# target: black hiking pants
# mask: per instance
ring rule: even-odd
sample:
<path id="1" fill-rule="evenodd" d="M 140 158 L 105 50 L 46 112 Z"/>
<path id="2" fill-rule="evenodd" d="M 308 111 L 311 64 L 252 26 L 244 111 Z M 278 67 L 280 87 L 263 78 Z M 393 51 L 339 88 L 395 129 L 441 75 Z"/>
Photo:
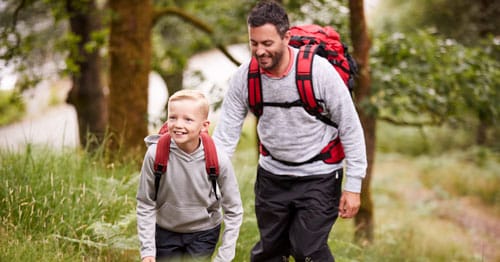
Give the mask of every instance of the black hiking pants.
<path id="1" fill-rule="evenodd" d="M 335 261 L 327 243 L 329 234 L 338 216 L 338 208 L 341 195 L 341 187 L 343 172 L 342 168 L 330 174 L 301 177 L 277 175 L 268 172 L 259 166 L 255 186 L 255 210 L 261 239 L 256 243 L 251 252 L 251 262 L 287 261 L 290 255 L 294 257 L 296 261 L 308 261 L 331 262 Z"/>
<path id="2" fill-rule="evenodd" d="M 157 261 L 210 261 L 210 259 L 215 250 L 218 241 L 221 228 L 221 225 L 209 230 L 191 233 L 179 233 L 170 231 L 162 228 L 156 225 L 156 243 L 157 255 L 156 257 Z"/>

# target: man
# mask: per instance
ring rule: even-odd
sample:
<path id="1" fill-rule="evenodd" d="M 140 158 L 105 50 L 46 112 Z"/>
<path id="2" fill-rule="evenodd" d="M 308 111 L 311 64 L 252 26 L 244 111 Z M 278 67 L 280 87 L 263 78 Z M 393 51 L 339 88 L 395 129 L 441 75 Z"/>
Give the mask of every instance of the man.
<path id="1" fill-rule="evenodd" d="M 251 261 L 287 261 L 290 255 L 297 261 L 335 261 L 327 244 L 329 233 L 337 217 L 348 218 L 354 217 L 360 206 L 361 183 L 366 171 L 366 157 L 363 133 L 359 119 L 348 90 L 338 74 L 327 60 L 319 57 L 314 58 L 312 73 L 315 96 L 324 103 L 327 117 L 337 124 L 337 128 L 326 124 L 308 113 L 300 106 L 285 107 L 279 106 L 299 99 L 296 85 L 295 74 L 297 49 L 287 46 L 291 37 L 287 12 L 278 3 L 271 1 L 263 1 L 251 10 L 247 20 L 251 53 L 257 59 L 261 74 L 262 95 L 265 105 L 258 121 L 257 130 L 261 145 L 265 146 L 265 153 L 260 155 L 255 188 L 255 209 L 261 240 L 252 248 Z M 223 103 L 219 121 L 214 132 L 214 141 L 231 156 L 239 139 L 242 125 L 249 108 L 247 82 L 249 63 L 244 63 L 236 72 L 230 80 L 230 85 Z M 326 145 L 338 137 L 342 144 L 346 162 L 346 182 L 342 192 L 343 161 L 333 164 L 313 160 Z"/>

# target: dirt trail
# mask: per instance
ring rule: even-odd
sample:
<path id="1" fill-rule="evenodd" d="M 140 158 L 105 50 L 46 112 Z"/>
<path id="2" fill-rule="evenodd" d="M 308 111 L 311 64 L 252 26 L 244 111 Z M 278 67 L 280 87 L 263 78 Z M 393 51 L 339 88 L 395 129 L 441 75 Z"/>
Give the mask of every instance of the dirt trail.
<path id="1" fill-rule="evenodd" d="M 500 261 L 500 218 L 486 207 L 477 201 L 465 198 L 459 198 L 461 199 L 446 200 L 442 200 L 439 202 L 441 207 L 438 215 L 443 218 L 451 221 L 462 227 L 472 237 L 472 241 L 477 254 L 481 255 L 482 261 Z"/>
<path id="2" fill-rule="evenodd" d="M 473 246 L 475 253 L 479 258 L 479 261 L 490 262 L 495 262 L 500 261 L 500 215 L 478 201 L 470 198 L 462 197 L 451 197 L 443 198 L 433 191 L 424 187 L 423 185 L 415 181 L 418 176 L 418 170 L 412 166 L 408 159 L 400 159 L 396 160 L 389 160 L 379 161 L 375 168 L 377 174 L 381 180 L 390 179 L 388 173 L 402 173 L 398 182 L 399 187 L 396 192 L 406 204 L 414 203 L 418 201 L 422 203 L 432 203 L 437 218 L 449 221 L 462 229 L 464 233 L 463 237 L 469 239 Z"/>
<path id="3" fill-rule="evenodd" d="M 77 126 L 76 113 L 72 106 L 65 104 L 61 104 L 47 109 L 34 116 L 32 116 L 20 122 L 8 126 L 0 127 L 0 149 L 18 150 L 23 148 L 27 143 L 48 146 L 52 148 L 61 148 L 64 146 L 76 147 L 79 143 L 78 132 Z"/>

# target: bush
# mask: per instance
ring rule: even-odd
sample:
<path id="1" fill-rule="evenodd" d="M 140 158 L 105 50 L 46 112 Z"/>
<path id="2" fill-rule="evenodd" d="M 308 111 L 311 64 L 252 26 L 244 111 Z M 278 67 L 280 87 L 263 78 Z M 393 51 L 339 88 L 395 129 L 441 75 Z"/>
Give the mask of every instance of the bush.
<path id="1" fill-rule="evenodd" d="M 20 95 L 15 92 L 11 91 L 4 91 L 0 90 L 0 126 L 6 125 L 19 120 L 24 116 L 25 112 L 25 106 Z"/>

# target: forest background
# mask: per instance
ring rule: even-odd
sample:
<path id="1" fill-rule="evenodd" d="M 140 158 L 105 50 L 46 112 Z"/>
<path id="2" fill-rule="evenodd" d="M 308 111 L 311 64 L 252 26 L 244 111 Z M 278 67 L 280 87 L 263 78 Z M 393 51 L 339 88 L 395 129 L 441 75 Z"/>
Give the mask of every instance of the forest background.
<path id="1" fill-rule="evenodd" d="M 339 30 L 361 68 L 354 97 L 365 128 L 370 165 L 363 189 L 363 208 L 354 221 L 340 221 L 333 230 L 330 244 L 340 261 L 494 261 L 498 258 L 500 180 L 498 132 L 499 43 L 498 32 L 499 2 L 486 0 L 477 2 L 436 0 L 420 1 L 318 1 L 282 1 L 290 11 L 292 21 L 332 25 Z M 2 92 L 0 105 L 3 126 L 23 118 L 23 94 L 45 80 L 67 78 L 71 83 L 70 91 L 63 101 L 73 105 L 77 113 L 81 146 L 74 148 L 51 149 L 27 142 L 22 151 L 1 150 L 1 173 L 4 180 L 0 187 L 2 253 L 12 260 L 137 260 L 137 242 L 135 232 L 134 202 L 138 165 L 145 149 L 141 142 L 153 120 L 147 117 L 147 99 L 148 76 L 152 69 L 166 81 L 169 94 L 180 88 L 193 88 L 196 84 L 184 82 L 184 73 L 190 57 L 199 52 L 216 48 L 236 64 L 242 62 L 232 56 L 227 46 L 246 42 L 245 14 L 255 1 L 108 1 L 26 1 L 2 1 L 0 60 L 17 74 L 16 88 Z M 238 247 L 237 261 L 247 261 L 249 250 L 257 238 L 253 207 L 252 185 L 255 172 L 255 134 L 250 117 L 234 160 L 245 204 L 246 215 Z M 214 98 L 222 97 L 224 86 L 214 85 L 207 90 Z M 365 14 L 364 5 L 377 2 L 376 8 Z M 197 83 L 204 83 L 204 76 L 199 74 Z M 214 99 L 214 110 L 221 99 Z"/>

